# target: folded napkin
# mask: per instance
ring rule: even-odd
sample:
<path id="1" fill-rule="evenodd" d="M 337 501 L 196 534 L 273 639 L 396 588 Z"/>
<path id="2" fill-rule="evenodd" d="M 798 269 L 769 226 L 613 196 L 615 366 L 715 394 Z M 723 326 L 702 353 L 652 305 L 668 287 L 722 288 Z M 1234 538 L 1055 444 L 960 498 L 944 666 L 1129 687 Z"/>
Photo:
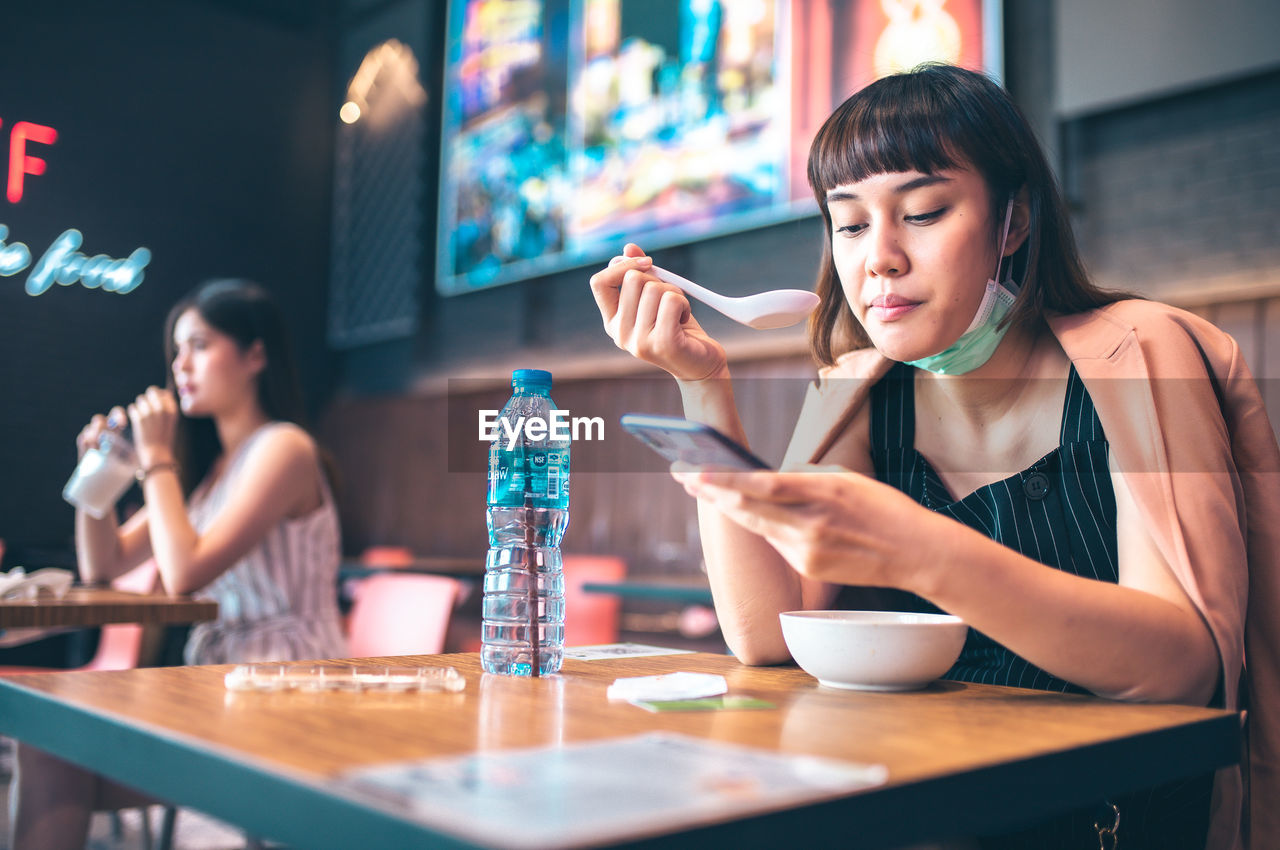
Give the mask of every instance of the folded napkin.
<path id="1" fill-rule="evenodd" d="M 65 596 L 74 579 L 74 573 L 69 570 L 57 568 L 43 568 L 28 574 L 23 567 L 15 567 L 7 573 L 0 573 L 0 600 L 11 601 L 34 601 L 42 596 L 60 599 Z"/>
<path id="2" fill-rule="evenodd" d="M 721 695 L 728 691 L 724 676 L 689 672 L 676 672 L 652 676 L 619 678 L 607 690 L 607 698 L 632 701 L 682 700 Z"/>

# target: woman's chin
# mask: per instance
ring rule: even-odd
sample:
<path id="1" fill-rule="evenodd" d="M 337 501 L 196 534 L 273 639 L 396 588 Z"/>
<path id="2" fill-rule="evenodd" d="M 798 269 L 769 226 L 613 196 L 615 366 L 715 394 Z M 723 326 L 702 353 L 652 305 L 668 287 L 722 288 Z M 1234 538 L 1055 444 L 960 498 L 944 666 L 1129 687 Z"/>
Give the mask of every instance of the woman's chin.
<path id="1" fill-rule="evenodd" d="M 951 343 L 936 339 L 922 340 L 919 333 L 903 333 L 894 328 L 883 328 L 868 329 L 868 334 L 875 348 L 888 359 L 900 362 L 911 362 L 935 355 L 946 349 Z"/>
<path id="2" fill-rule="evenodd" d="M 917 344 L 913 344 L 908 341 L 885 339 L 872 339 L 873 343 L 878 351 L 887 358 L 899 362 L 910 362 L 927 357 L 936 352 L 927 350 Z"/>

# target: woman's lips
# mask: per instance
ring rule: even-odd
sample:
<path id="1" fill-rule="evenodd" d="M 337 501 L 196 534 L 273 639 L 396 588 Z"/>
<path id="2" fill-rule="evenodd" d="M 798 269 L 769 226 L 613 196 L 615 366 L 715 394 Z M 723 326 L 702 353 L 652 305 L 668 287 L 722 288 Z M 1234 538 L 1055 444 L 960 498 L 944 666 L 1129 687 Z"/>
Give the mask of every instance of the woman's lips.
<path id="1" fill-rule="evenodd" d="M 881 322 L 891 322 L 901 318 L 921 304 L 894 293 L 885 293 L 874 298 L 867 309 L 870 317 Z"/>

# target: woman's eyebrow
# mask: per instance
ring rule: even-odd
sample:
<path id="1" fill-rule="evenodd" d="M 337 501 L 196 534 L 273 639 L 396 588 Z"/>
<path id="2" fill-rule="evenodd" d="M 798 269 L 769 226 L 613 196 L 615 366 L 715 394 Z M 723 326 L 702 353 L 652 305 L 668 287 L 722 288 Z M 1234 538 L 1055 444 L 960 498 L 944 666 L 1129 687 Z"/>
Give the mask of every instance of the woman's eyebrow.
<path id="1" fill-rule="evenodd" d="M 915 189 L 942 183 L 952 182 L 952 178 L 934 174 L 914 178 L 894 187 L 892 191 L 896 194 L 902 194 Z M 837 201 L 860 200 L 859 196 L 855 193 L 845 190 L 833 190 L 826 195 L 827 202 Z"/>

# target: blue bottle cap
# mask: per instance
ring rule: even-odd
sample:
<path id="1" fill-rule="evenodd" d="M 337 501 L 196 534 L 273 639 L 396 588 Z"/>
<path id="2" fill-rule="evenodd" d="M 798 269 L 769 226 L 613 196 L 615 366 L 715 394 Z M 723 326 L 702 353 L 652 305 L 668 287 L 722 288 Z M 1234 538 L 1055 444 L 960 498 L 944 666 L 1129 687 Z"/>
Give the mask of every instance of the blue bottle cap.
<path id="1" fill-rule="evenodd" d="M 513 387 L 521 386 L 542 387 L 549 389 L 552 384 L 552 376 L 549 371 L 534 369 L 521 369 L 513 371 L 511 383 Z"/>

